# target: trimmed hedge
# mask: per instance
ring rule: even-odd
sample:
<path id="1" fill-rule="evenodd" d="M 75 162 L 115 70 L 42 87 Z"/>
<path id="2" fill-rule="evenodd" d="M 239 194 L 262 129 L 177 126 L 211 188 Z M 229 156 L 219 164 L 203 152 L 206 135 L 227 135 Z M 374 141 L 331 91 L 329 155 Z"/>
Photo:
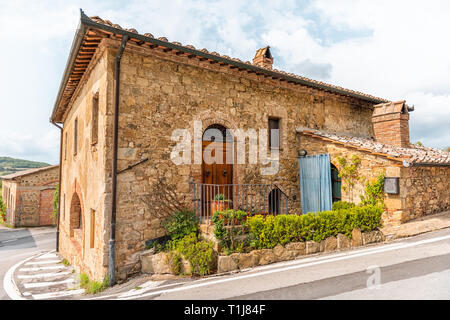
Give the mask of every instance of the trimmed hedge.
<path id="1" fill-rule="evenodd" d="M 332 211 L 334 211 L 344 209 L 350 209 L 356 206 L 355 204 L 349 202 L 341 201 L 337 201 L 332 204 Z"/>
<path id="2" fill-rule="evenodd" d="M 319 242 L 327 238 L 341 233 L 351 238 L 352 230 L 358 227 L 362 232 L 371 231 L 381 226 L 381 217 L 383 210 L 380 206 L 367 206 L 361 207 L 356 206 L 346 209 L 341 209 L 333 211 L 325 211 L 317 213 L 310 213 L 303 215 L 286 215 L 270 216 L 264 217 L 259 215 L 248 218 L 246 223 L 249 233 L 251 246 L 256 249 L 273 248 L 278 245 L 284 245 L 291 242 L 301 242 L 313 240 Z"/>

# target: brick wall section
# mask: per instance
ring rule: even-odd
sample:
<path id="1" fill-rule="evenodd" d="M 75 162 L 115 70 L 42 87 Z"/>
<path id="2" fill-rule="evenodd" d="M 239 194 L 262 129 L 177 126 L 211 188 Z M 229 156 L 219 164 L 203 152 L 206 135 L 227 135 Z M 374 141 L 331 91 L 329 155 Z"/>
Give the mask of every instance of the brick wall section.
<path id="1" fill-rule="evenodd" d="M 393 103 L 388 103 L 375 106 L 374 115 L 373 113 L 372 119 L 374 134 L 376 141 L 384 144 L 407 148 L 410 146 L 409 125 L 409 113 L 404 101 Z"/>

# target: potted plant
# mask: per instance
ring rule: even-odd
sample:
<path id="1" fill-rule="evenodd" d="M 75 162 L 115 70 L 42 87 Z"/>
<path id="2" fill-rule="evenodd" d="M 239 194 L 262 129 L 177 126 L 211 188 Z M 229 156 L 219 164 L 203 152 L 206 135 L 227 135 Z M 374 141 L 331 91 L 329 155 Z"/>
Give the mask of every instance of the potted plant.
<path id="1" fill-rule="evenodd" d="M 217 194 L 212 201 L 211 208 L 212 214 L 213 214 L 218 211 L 224 211 L 228 209 L 229 209 L 230 204 L 231 200 L 226 199 L 224 195 L 222 194 Z"/>

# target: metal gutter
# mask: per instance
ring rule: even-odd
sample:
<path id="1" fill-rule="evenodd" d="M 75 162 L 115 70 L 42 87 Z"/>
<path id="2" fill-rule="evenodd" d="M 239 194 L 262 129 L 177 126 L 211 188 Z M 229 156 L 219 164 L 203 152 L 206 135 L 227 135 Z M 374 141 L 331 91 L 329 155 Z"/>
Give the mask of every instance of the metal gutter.
<path id="1" fill-rule="evenodd" d="M 63 137 L 63 128 L 55 123 L 51 121 L 51 123 L 59 129 L 60 129 L 60 151 L 59 168 L 59 172 L 58 193 L 58 206 L 56 222 L 57 226 L 56 237 L 56 252 L 59 252 L 59 228 L 61 201 L 61 193 L 62 187 L 61 189 L 62 175 L 62 157 Z"/>
<path id="2" fill-rule="evenodd" d="M 127 35 L 123 35 L 122 42 L 115 58 L 115 100 L 114 104 L 113 141 L 112 177 L 112 195 L 111 216 L 110 229 L 109 252 L 109 276 L 110 286 L 115 285 L 115 251 L 116 213 L 117 185 L 117 168 L 118 146 L 119 113 L 120 84 L 120 63 L 124 49 L 129 38 Z"/>
<path id="3" fill-rule="evenodd" d="M 411 162 L 413 163 L 408 163 L 408 166 L 404 166 L 407 167 L 450 167 L 450 163 L 439 163 L 421 162 Z"/>

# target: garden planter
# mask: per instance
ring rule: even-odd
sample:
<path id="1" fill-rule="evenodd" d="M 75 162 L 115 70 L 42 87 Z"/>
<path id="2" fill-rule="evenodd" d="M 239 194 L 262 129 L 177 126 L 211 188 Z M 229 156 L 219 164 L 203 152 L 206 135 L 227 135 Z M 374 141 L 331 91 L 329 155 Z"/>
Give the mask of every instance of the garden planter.
<path id="1" fill-rule="evenodd" d="M 230 208 L 230 202 L 226 200 L 213 200 L 211 204 L 211 210 L 212 214 L 213 214 L 218 211 L 224 211 Z"/>

